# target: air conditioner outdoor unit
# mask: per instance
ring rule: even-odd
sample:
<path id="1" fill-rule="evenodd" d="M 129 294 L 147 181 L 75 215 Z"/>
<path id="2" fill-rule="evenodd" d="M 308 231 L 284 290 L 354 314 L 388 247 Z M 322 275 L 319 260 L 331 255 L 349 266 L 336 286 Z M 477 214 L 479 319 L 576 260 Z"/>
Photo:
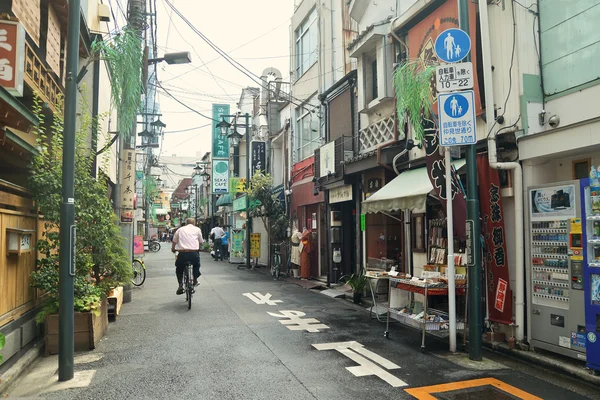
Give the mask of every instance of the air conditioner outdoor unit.
<path id="1" fill-rule="evenodd" d="M 110 10 L 107 4 L 99 4 L 98 7 L 98 16 L 100 21 L 103 22 L 110 22 Z"/>

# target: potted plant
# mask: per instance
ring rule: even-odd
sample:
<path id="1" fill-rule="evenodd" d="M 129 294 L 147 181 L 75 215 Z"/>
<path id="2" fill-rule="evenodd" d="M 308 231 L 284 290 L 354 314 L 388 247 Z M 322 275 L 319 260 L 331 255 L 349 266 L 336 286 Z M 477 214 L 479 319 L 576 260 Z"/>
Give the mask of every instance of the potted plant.
<path id="1" fill-rule="evenodd" d="M 93 349 L 108 325 L 106 298 L 109 291 L 125 282 L 130 282 L 132 278 L 132 267 L 125 250 L 122 236 L 107 193 L 107 182 L 101 173 L 99 178 L 94 178 L 91 173 L 95 154 L 89 151 L 87 136 L 93 119 L 83 111 L 76 136 L 75 181 L 75 220 L 76 232 L 75 251 L 76 255 L 74 284 L 75 338 L 76 350 Z M 37 255 L 36 269 L 32 274 L 32 286 L 40 290 L 44 303 L 36 317 L 36 322 L 45 324 L 46 354 L 53 354 L 58 350 L 59 254 L 59 233 L 62 181 L 62 166 L 63 120 L 62 115 L 55 115 L 51 123 L 45 124 L 41 101 L 37 97 L 33 106 L 40 121 L 37 131 L 39 152 L 31 161 L 30 186 L 36 206 L 44 223 L 44 228 L 36 244 Z M 88 110 L 87 106 L 82 103 L 80 110 Z"/>
<path id="2" fill-rule="evenodd" d="M 368 279 L 364 273 L 364 272 L 361 268 L 359 271 L 352 274 L 346 279 L 345 283 L 353 289 L 353 302 L 356 304 L 360 304 L 362 297 L 362 295 L 368 283 Z"/>

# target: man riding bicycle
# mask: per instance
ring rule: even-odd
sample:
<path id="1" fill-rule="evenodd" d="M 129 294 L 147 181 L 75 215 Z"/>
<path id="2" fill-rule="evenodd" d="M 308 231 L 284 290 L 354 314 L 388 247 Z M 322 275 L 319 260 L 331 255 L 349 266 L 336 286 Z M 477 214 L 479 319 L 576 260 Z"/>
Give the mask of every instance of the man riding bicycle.
<path id="1" fill-rule="evenodd" d="M 220 227 L 218 222 L 215 222 L 215 227 L 211 230 L 210 234 L 212 239 L 214 243 L 215 259 L 216 261 L 223 260 L 222 243 L 222 239 L 225 234 L 224 230 Z"/>
<path id="2" fill-rule="evenodd" d="M 176 294 L 180 295 L 184 293 L 183 282 L 183 273 L 187 262 L 191 263 L 193 267 L 194 282 L 194 286 L 198 286 L 198 277 L 201 275 L 200 270 L 200 261 L 199 250 L 204 242 L 200 228 L 196 227 L 194 218 L 188 218 L 186 221 L 187 225 L 180 227 L 175 233 L 173 237 L 171 249 L 173 253 L 179 252 L 175 262 L 177 279 L 179 285 Z"/>

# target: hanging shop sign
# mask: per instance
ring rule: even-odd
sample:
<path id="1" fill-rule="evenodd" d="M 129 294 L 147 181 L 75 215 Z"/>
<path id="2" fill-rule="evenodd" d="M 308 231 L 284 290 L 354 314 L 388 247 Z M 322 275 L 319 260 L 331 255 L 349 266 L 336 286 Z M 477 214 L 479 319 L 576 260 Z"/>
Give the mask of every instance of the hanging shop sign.
<path id="1" fill-rule="evenodd" d="M 258 172 L 264 173 L 266 170 L 266 142 L 262 141 L 251 141 L 251 177 Z"/>
<path id="2" fill-rule="evenodd" d="M 331 173 L 335 173 L 335 142 L 331 141 L 320 148 L 319 155 L 320 170 L 319 171 L 319 177 L 324 177 Z"/>
<path id="3" fill-rule="evenodd" d="M 135 161 L 136 157 L 135 150 L 131 149 L 124 149 L 122 152 L 122 158 L 120 162 L 120 170 L 121 194 L 121 209 L 127 210 L 134 209 L 135 181 Z"/>
<path id="4" fill-rule="evenodd" d="M 229 159 L 213 159 L 212 164 L 212 188 L 213 193 L 228 193 L 229 187 Z"/>
<path id="5" fill-rule="evenodd" d="M 243 197 L 238 198 L 233 201 L 232 208 L 234 212 L 244 211 L 246 208 L 246 196 L 241 196 Z"/>
<path id="6" fill-rule="evenodd" d="M 227 136 L 222 136 L 220 129 L 217 125 L 223 118 L 223 115 L 229 115 L 230 111 L 230 106 L 223 104 L 212 104 L 213 131 L 212 140 L 212 153 L 213 159 L 229 158 L 229 144 Z"/>
<path id="7" fill-rule="evenodd" d="M 490 321 L 502 323 L 507 325 L 512 323 L 512 303 L 506 245 L 506 239 L 498 171 L 491 168 L 486 154 L 478 154 L 477 159 L 477 167 L 479 184 L 480 212 L 482 220 L 481 227 L 485 242 L 486 253 L 484 259 L 486 274 L 486 286 L 488 302 L 488 311 Z"/>
<path id="8" fill-rule="evenodd" d="M 14 96 L 23 97 L 23 86 L 25 59 L 25 30 L 21 23 L 12 21 L 0 21 L 0 85 Z"/>
<path id="9" fill-rule="evenodd" d="M 332 189 L 329 190 L 329 200 L 330 204 L 348 201 L 352 201 L 353 197 L 352 185 L 344 185 L 344 186 Z"/>

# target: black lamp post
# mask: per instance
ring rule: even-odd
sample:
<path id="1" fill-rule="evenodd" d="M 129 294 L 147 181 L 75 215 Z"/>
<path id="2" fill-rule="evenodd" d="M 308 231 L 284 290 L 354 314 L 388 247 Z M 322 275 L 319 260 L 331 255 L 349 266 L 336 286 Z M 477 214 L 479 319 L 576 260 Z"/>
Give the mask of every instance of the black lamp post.
<path id="1" fill-rule="evenodd" d="M 222 121 L 217 124 L 221 131 L 221 135 L 227 137 L 233 147 L 237 148 L 242 138 L 247 135 L 246 140 L 246 176 L 247 186 L 249 185 L 251 172 L 250 155 L 250 142 L 249 113 L 243 114 L 244 120 L 244 124 L 237 124 L 237 118 L 242 116 L 241 114 L 233 115 L 224 115 Z M 248 268 L 251 264 L 250 257 L 250 233 L 249 198 L 249 193 L 246 193 L 246 262 Z M 232 132 L 227 135 L 227 132 L 233 125 L 225 121 L 225 118 L 235 118 Z"/>

